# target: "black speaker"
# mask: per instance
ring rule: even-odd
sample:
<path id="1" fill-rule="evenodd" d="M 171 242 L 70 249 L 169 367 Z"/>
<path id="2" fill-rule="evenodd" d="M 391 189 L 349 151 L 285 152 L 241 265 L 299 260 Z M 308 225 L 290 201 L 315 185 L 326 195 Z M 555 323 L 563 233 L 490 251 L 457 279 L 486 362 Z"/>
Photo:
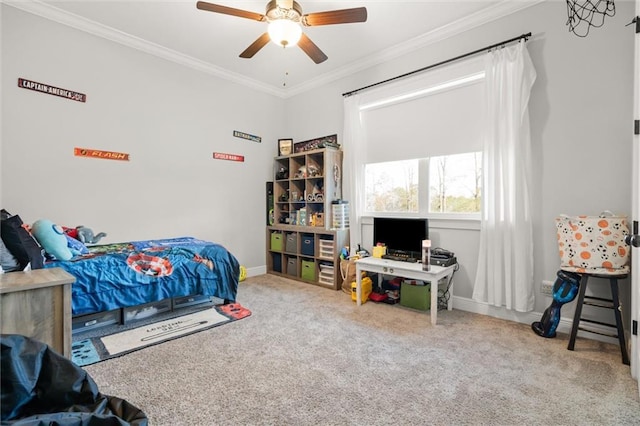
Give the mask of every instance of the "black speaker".
<path id="1" fill-rule="evenodd" d="M 267 181 L 266 184 L 266 223 L 268 227 L 274 224 L 274 189 L 272 181 Z"/>

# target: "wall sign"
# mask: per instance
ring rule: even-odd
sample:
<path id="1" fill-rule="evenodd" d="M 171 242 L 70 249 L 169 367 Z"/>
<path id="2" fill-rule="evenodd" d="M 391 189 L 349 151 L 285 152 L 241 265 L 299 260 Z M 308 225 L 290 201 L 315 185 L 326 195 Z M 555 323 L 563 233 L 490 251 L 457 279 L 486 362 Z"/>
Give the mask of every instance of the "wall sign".
<path id="1" fill-rule="evenodd" d="M 74 155 L 76 156 L 103 159 L 117 160 L 122 161 L 129 161 L 129 153 L 123 153 L 91 149 L 81 148 L 76 147 L 74 150 Z"/>
<path id="2" fill-rule="evenodd" d="M 216 159 L 234 161 L 240 162 L 244 162 L 244 156 L 233 154 L 222 153 L 214 152 L 213 154 L 213 158 Z"/>
<path id="3" fill-rule="evenodd" d="M 236 137 L 252 141 L 254 142 L 261 143 L 261 137 L 252 135 L 242 132 L 234 130 L 233 132 L 233 136 Z"/>
<path id="4" fill-rule="evenodd" d="M 18 78 L 18 87 L 65 98 L 76 101 L 81 102 L 86 102 L 86 95 L 78 92 L 68 90 L 33 81 L 21 78 Z"/>

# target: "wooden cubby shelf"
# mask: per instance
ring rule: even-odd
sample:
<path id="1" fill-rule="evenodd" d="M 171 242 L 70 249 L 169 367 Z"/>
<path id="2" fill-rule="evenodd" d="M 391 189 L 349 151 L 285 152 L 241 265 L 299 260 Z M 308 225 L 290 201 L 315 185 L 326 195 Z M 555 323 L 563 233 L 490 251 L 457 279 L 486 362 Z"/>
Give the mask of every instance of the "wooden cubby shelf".
<path id="1" fill-rule="evenodd" d="M 348 229 L 340 230 L 326 230 L 315 227 L 301 227 L 297 230 L 293 230 L 289 227 L 277 226 L 267 226 L 267 272 L 270 273 L 337 290 L 342 287 L 342 277 L 340 271 L 340 261 L 339 254 L 341 249 L 348 244 L 349 235 Z"/>
<path id="2" fill-rule="evenodd" d="M 339 256 L 341 249 L 349 244 L 349 229 L 332 229 L 332 202 L 342 198 L 342 151 L 332 148 L 324 148 L 289 155 L 276 157 L 274 162 L 273 209 L 274 224 L 267 227 L 266 236 L 267 272 L 336 290 L 341 288 L 342 282 Z"/>

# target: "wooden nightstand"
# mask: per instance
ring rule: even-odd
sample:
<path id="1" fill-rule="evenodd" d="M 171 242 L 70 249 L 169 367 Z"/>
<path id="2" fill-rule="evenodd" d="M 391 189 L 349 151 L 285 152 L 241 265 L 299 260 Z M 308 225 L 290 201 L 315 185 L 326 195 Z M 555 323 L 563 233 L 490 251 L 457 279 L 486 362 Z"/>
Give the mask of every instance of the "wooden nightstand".
<path id="1" fill-rule="evenodd" d="M 71 284 L 75 281 L 75 277 L 61 268 L 52 268 L 35 270 L 24 272 L 15 272 L 0 274 L 0 332 L 4 334 L 21 334 L 41 341 L 66 357 L 70 359 L 72 338 L 71 315 Z"/>

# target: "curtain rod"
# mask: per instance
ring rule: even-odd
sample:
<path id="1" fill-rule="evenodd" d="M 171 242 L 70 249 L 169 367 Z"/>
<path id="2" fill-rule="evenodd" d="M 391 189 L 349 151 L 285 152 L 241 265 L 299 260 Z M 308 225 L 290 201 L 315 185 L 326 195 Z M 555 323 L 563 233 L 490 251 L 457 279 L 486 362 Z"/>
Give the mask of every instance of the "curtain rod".
<path id="1" fill-rule="evenodd" d="M 530 32 L 513 38 L 464 54 L 422 68 L 400 75 L 360 88 L 342 94 L 343 97 L 347 97 L 355 94 L 361 91 L 399 79 L 433 68 L 470 56 L 486 51 L 488 51 L 492 49 L 524 38 L 526 42 L 532 34 Z"/>

